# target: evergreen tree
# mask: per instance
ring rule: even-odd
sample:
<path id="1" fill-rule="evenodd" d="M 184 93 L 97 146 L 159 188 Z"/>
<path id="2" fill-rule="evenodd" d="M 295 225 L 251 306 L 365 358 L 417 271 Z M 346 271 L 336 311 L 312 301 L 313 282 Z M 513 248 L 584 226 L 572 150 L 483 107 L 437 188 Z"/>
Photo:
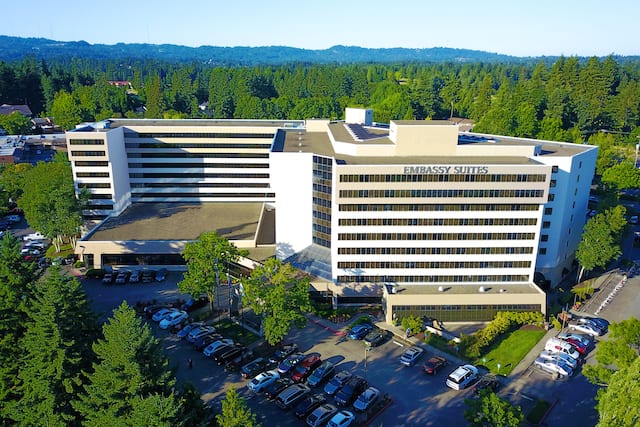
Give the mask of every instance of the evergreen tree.
<path id="1" fill-rule="evenodd" d="M 149 326 L 136 316 L 135 311 L 124 302 L 114 312 L 113 316 L 103 326 L 104 339 L 99 340 L 92 346 L 98 360 L 93 366 L 93 372 L 89 374 L 84 394 L 73 404 L 83 417 L 83 425 L 99 427 L 106 426 L 139 426 L 143 425 L 164 426 L 173 426 L 180 408 L 180 404 L 173 392 L 175 381 L 173 374 L 168 368 L 168 360 L 164 355 L 158 339 L 153 336 Z"/>
<path id="2" fill-rule="evenodd" d="M 18 425 L 31 426 L 35 425 L 62 426 L 79 425 L 79 416 L 70 404 L 81 393 L 82 371 L 90 368 L 93 357 L 91 342 L 98 336 L 98 328 L 95 317 L 80 283 L 73 277 L 63 275 L 59 268 L 54 267 L 49 270 L 49 274 L 36 286 L 33 304 L 29 304 L 27 312 L 30 318 L 22 343 L 23 355 L 21 367 L 18 375 L 20 382 L 19 390 L 20 398 L 14 407 L 13 412 Z"/>
<path id="3" fill-rule="evenodd" d="M 225 398 L 222 402 L 222 412 L 216 416 L 216 421 L 220 427 L 259 427 L 260 425 L 256 420 L 256 416 L 247 407 L 243 398 L 239 395 L 234 387 L 231 387 L 226 393 Z"/>

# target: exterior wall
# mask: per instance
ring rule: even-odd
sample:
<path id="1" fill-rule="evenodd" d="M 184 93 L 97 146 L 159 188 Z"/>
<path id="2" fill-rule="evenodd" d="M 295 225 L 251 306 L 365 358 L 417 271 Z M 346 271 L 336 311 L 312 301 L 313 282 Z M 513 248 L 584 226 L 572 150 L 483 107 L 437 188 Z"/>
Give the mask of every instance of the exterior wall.
<path id="1" fill-rule="evenodd" d="M 281 259 L 285 259 L 311 245 L 312 241 L 312 199 L 313 183 L 312 168 L 313 154 L 309 153 L 273 152 L 271 156 L 271 187 L 276 195 L 276 255 Z"/>
<path id="2" fill-rule="evenodd" d="M 458 127 L 452 123 L 448 122 L 443 122 L 447 124 L 434 124 L 428 121 L 422 122 L 414 122 L 410 125 L 400 124 L 396 122 L 392 121 L 390 125 L 390 133 L 389 137 L 396 145 L 395 154 L 398 156 L 419 156 L 423 155 L 436 156 L 442 156 L 455 155 L 458 137 Z"/>

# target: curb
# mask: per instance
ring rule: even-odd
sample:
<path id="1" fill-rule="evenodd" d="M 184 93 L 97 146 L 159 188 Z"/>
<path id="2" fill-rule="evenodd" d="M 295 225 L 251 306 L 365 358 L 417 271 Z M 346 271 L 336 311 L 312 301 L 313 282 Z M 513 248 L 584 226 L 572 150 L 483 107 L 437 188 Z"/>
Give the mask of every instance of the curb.
<path id="1" fill-rule="evenodd" d="M 345 336 L 346 332 L 337 329 L 331 326 L 328 326 L 323 323 L 317 319 L 312 317 L 308 317 L 309 320 L 318 326 L 323 328 L 331 332 L 335 335 L 341 336 Z"/>

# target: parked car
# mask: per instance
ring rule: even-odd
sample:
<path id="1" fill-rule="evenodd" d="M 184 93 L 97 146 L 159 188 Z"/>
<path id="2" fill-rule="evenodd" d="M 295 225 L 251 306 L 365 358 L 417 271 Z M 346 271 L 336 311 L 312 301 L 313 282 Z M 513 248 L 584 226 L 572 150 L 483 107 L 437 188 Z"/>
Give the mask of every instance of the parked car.
<path id="1" fill-rule="evenodd" d="M 159 326 L 162 329 L 167 329 L 172 326 L 177 324 L 187 319 L 188 317 L 188 313 L 181 310 L 177 310 L 172 312 L 166 316 L 160 321 Z"/>
<path id="2" fill-rule="evenodd" d="M 565 341 L 571 339 L 579 342 L 585 346 L 588 347 L 592 344 L 592 339 L 588 336 L 575 333 L 560 333 L 557 337 Z"/>
<path id="3" fill-rule="evenodd" d="M 193 343 L 202 336 L 207 335 L 214 333 L 216 331 L 214 327 L 210 326 L 203 325 L 198 327 L 191 330 L 187 336 L 187 341 Z"/>
<path id="4" fill-rule="evenodd" d="M 272 400 L 276 398 L 279 393 L 289 386 L 293 384 L 293 381 L 289 378 L 283 378 L 281 377 L 270 384 L 264 388 L 264 392 L 265 396 L 268 400 Z"/>
<path id="5" fill-rule="evenodd" d="M 444 367 L 448 364 L 447 360 L 443 357 L 439 356 L 433 356 L 424 363 L 423 368 L 424 372 L 431 375 L 435 375 L 440 369 Z"/>
<path id="6" fill-rule="evenodd" d="M 225 338 L 223 339 L 217 340 L 211 343 L 206 347 L 204 348 L 203 353 L 206 357 L 211 357 L 215 351 L 219 349 L 220 347 L 225 345 L 230 346 L 234 345 L 234 341 L 231 339 Z"/>
<path id="7" fill-rule="evenodd" d="M 285 410 L 290 408 L 295 405 L 311 392 L 311 390 L 308 386 L 304 384 L 297 383 L 291 385 L 281 392 L 275 399 L 276 403 L 280 408 Z"/>
<path id="8" fill-rule="evenodd" d="M 289 344 L 283 346 L 275 351 L 274 354 L 269 357 L 269 361 L 274 364 L 279 363 L 298 350 L 297 344 L 293 343 Z"/>
<path id="9" fill-rule="evenodd" d="M 177 334 L 177 338 L 182 339 L 186 338 L 191 331 L 195 328 L 202 326 L 203 326 L 203 322 L 195 322 L 185 325 Z"/>
<path id="10" fill-rule="evenodd" d="M 238 355 L 226 361 L 224 368 L 225 372 L 238 372 L 242 369 L 240 368 L 256 358 L 252 350 L 246 349 Z"/>
<path id="11" fill-rule="evenodd" d="M 46 240 L 47 238 L 42 233 L 38 232 L 33 232 L 35 233 L 26 234 L 28 235 L 23 236 L 23 240 L 25 241 L 34 240 Z"/>
<path id="12" fill-rule="evenodd" d="M 197 298 L 189 298 L 181 307 L 181 309 L 190 312 L 194 311 L 207 305 L 208 301 L 208 297 L 204 296 Z"/>
<path id="13" fill-rule="evenodd" d="M 260 393 L 267 387 L 274 382 L 280 378 L 280 374 L 275 370 L 271 370 L 269 371 L 263 372 L 254 377 L 248 384 L 248 388 L 255 393 Z"/>
<path id="14" fill-rule="evenodd" d="M 229 361 L 241 355 L 247 351 L 246 347 L 240 345 L 233 346 L 226 351 L 219 354 L 214 354 L 213 358 L 219 366 L 226 364 Z"/>
<path id="15" fill-rule="evenodd" d="M 129 278 L 129 282 L 132 283 L 139 283 L 140 281 L 140 271 L 138 270 L 133 270 L 130 277 Z"/>
<path id="16" fill-rule="evenodd" d="M 142 271 L 141 275 L 141 279 L 142 283 L 150 283 L 154 281 L 155 279 L 155 271 L 153 270 L 148 270 L 146 269 Z"/>
<path id="17" fill-rule="evenodd" d="M 567 342 L 570 344 L 576 349 L 579 354 L 583 355 L 587 353 L 588 351 L 588 346 L 586 345 L 581 341 L 577 339 L 573 338 L 566 338 L 563 340 Z"/>
<path id="18" fill-rule="evenodd" d="M 467 387 L 474 381 L 475 381 L 478 375 L 478 370 L 475 366 L 471 365 L 461 365 L 452 372 L 449 375 L 446 381 L 446 385 L 450 388 L 457 390 L 461 390 Z"/>
<path id="19" fill-rule="evenodd" d="M 494 392 L 498 390 L 500 386 L 500 382 L 496 376 L 491 374 L 487 374 L 480 378 L 480 379 L 475 385 L 473 389 L 474 394 L 478 395 L 481 391 L 485 389 L 489 389 Z"/>
<path id="20" fill-rule="evenodd" d="M 323 404 L 327 402 L 327 397 L 322 392 L 317 394 L 310 394 L 305 397 L 301 402 L 299 402 L 295 408 L 295 416 L 300 419 L 304 419 L 308 417 L 316 408 Z"/>
<path id="21" fill-rule="evenodd" d="M 292 373 L 292 379 L 296 382 L 301 382 L 305 381 L 308 376 L 317 368 L 321 365 L 322 361 L 320 357 L 316 355 L 309 355 L 296 365 Z"/>
<path id="22" fill-rule="evenodd" d="M 316 369 L 308 376 L 307 383 L 309 386 L 314 387 L 319 386 L 319 385 L 333 376 L 335 372 L 335 367 L 333 363 L 329 361 L 325 361 Z"/>
<path id="23" fill-rule="evenodd" d="M 352 425 L 355 421 L 355 416 L 351 411 L 342 410 L 337 413 L 331 418 L 327 424 L 327 427 L 346 427 Z"/>
<path id="24" fill-rule="evenodd" d="M 385 338 L 385 334 L 383 330 L 379 328 L 375 327 L 365 336 L 364 341 L 365 344 L 372 347 L 375 347 L 379 345 L 383 342 Z"/>
<path id="25" fill-rule="evenodd" d="M 602 330 L 590 322 L 576 322 L 569 324 L 569 329 L 573 331 L 577 331 L 583 333 L 596 337 L 602 335 Z"/>
<path id="26" fill-rule="evenodd" d="M 208 334 L 201 336 L 192 343 L 196 351 L 201 351 L 205 348 L 210 344 L 223 338 L 220 334 L 213 332 Z"/>
<path id="27" fill-rule="evenodd" d="M 550 360 L 554 361 L 558 360 L 562 361 L 568 365 L 574 370 L 578 367 L 580 363 L 579 361 L 564 353 L 555 353 L 547 350 L 543 350 L 539 355 L 539 357 Z"/>
<path id="28" fill-rule="evenodd" d="M 151 319 L 156 312 L 164 308 L 170 308 L 171 306 L 164 304 L 152 304 L 154 305 L 149 305 L 144 308 L 144 313 L 147 319 Z"/>
<path id="29" fill-rule="evenodd" d="M 400 363 L 405 366 L 413 366 L 418 359 L 424 354 L 424 349 L 414 346 L 408 349 L 401 355 L 400 359 Z"/>
<path id="30" fill-rule="evenodd" d="M 240 370 L 241 372 L 241 376 L 246 379 L 253 377 L 258 373 L 263 371 L 269 367 L 269 361 L 263 357 L 259 357 L 242 366 Z"/>
<path id="31" fill-rule="evenodd" d="M 365 391 L 360 394 L 356 400 L 353 405 L 355 410 L 362 412 L 366 411 L 380 398 L 381 392 L 376 388 L 372 387 L 368 387 Z"/>
<path id="32" fill-rule="evenodd" d="M 156 272 L 155 276 L 155 280 L 159 282 L 161 282 L 165 280 L 167 276 L 168 272 L 169 271 L 165 268 L 161 268 Z"/>
<path id="33" fill-rule="evenodd" d="M 152 315 L 152 321 L 159 322 L 165 318 L 165 317 L 174 312 L 178 310 L 172 307 L 168 307 L 170 308 L 162 308 Z"/>
<path id="34" fill-rule="evenodd" d="M 4 217 L 5 220 L 11 223 L 18 223 L 21 221 L 21 217 L 18 215 L 9 215 Z"/>
<path id="35" fill-rule="evenodd" d="M 349 334 L 349 338 L 355 340 L 360 340 L 364 338 L 372 329 L 374 327 L 370 324 L 364 323 L 356 325 L 352 328 Z"/>
<path id="36" fill-rule="evenodd" d="M 102 283 L 105 284 L 109 284 L 109 285 L 114 283 L 117 277 L 117 273 L 115 272 L 106 272 L 103 277 L 102 279 Z"/>
<path id="37" fill-rule="evenodd" d="M 286 374 L 292 371 L 295 366 L 305 358 L 304 354 L 299 352 L 290 355 L 285 359 L 278 365 L 277 369 L 280 374 Z"/>
<path id="38" fill-rule="evenodd" d="M 608 331 L 609 323 L 606 319 L 595 317 L 584 316 L 577 319 L 578 324 L 579 323 L 591 323 L 601 330 L 604 335 Z"/>
<path id="39" fill-rule="evenodd" d="M 536 366 L 540 369 L 544 371 L 549 373 L 556 374 L 562 377 L 568 377 L 573 374 L 573 370 L 565 363 L 561 361 L 557 360 L 550 360 L 539 357 L 535 359 L 534 364 Z"/>
<path id="40" fill-rule="evenodd" d="M 336 392 L 350 379 L 352 375 L 349 371 L 343 370 L 334 375 L 332 379 L 326 384 L 323 391 L 329 395 L 335 395 Z"/>
<path id="41" fill-rule="evenodd" d="M 181 321 L 174 324 L 169 327 L 168 329 L 171 333 L 176 334 L 180 332 L 185 326 L 189 324 L 190 320 L 188 317 Z"/>
<path id="42" fill-rule="evenodd" d="M 129 271 L 120 271 L 117 276 L 115 282 L 117 284 L 126 284 L 128 281 L 131 274 L 131 272 Z"/>
<path id="43" fill-rule="evenodd" d="M 307 417 L 306 422 L 308 426 L 313 427 L 319 427 L 325 425 L 326 422 L 333 417 L 334 414 L 338 412 L 338 408 L 332 404 L 326 403 L 319 406 Z"/>
<path id="44" fill-rule="evenodd" d="M 351 404 L 367 387 L 367 383 L 365 379 L 359 376 L 354 375 L 342 386 L 335 396 L 335 400 L 338 405 L 343 406 L 347 406 Z"/>

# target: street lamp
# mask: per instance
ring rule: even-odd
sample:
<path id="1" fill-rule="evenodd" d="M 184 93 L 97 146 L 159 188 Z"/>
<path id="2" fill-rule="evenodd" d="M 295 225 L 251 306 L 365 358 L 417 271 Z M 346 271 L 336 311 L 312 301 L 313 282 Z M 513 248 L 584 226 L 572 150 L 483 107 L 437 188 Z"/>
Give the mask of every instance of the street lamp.
<path id="1" fill-rule="evenodd" d="M 219 279 L 219 275 L 218 258 L 215 258 L 214 260 L 216 272 L 215 276 L 216 280 L 216 287 L 217 305 L 219 313 L 218 316 L 218 322 L 220 322 L 221 311 L 220 306 L 220 298 Z"/>
<path id="2" fill-rule="evenodd" d="M 640 142 L 635 145 L 635 157 L 634 168 L 637 168 L 638 158 L 638 153 L 640 146 Z M 640 138 L 639 136 L 638 138 Z"/>
<path id="3" fill-rule="evenodd" d="M 365 350 L 364 357 L 364 379 L 367 380 L 367 357 L 368 353 L 371 349 L 372 348 L 365 345 L 364 350 Z"/>

